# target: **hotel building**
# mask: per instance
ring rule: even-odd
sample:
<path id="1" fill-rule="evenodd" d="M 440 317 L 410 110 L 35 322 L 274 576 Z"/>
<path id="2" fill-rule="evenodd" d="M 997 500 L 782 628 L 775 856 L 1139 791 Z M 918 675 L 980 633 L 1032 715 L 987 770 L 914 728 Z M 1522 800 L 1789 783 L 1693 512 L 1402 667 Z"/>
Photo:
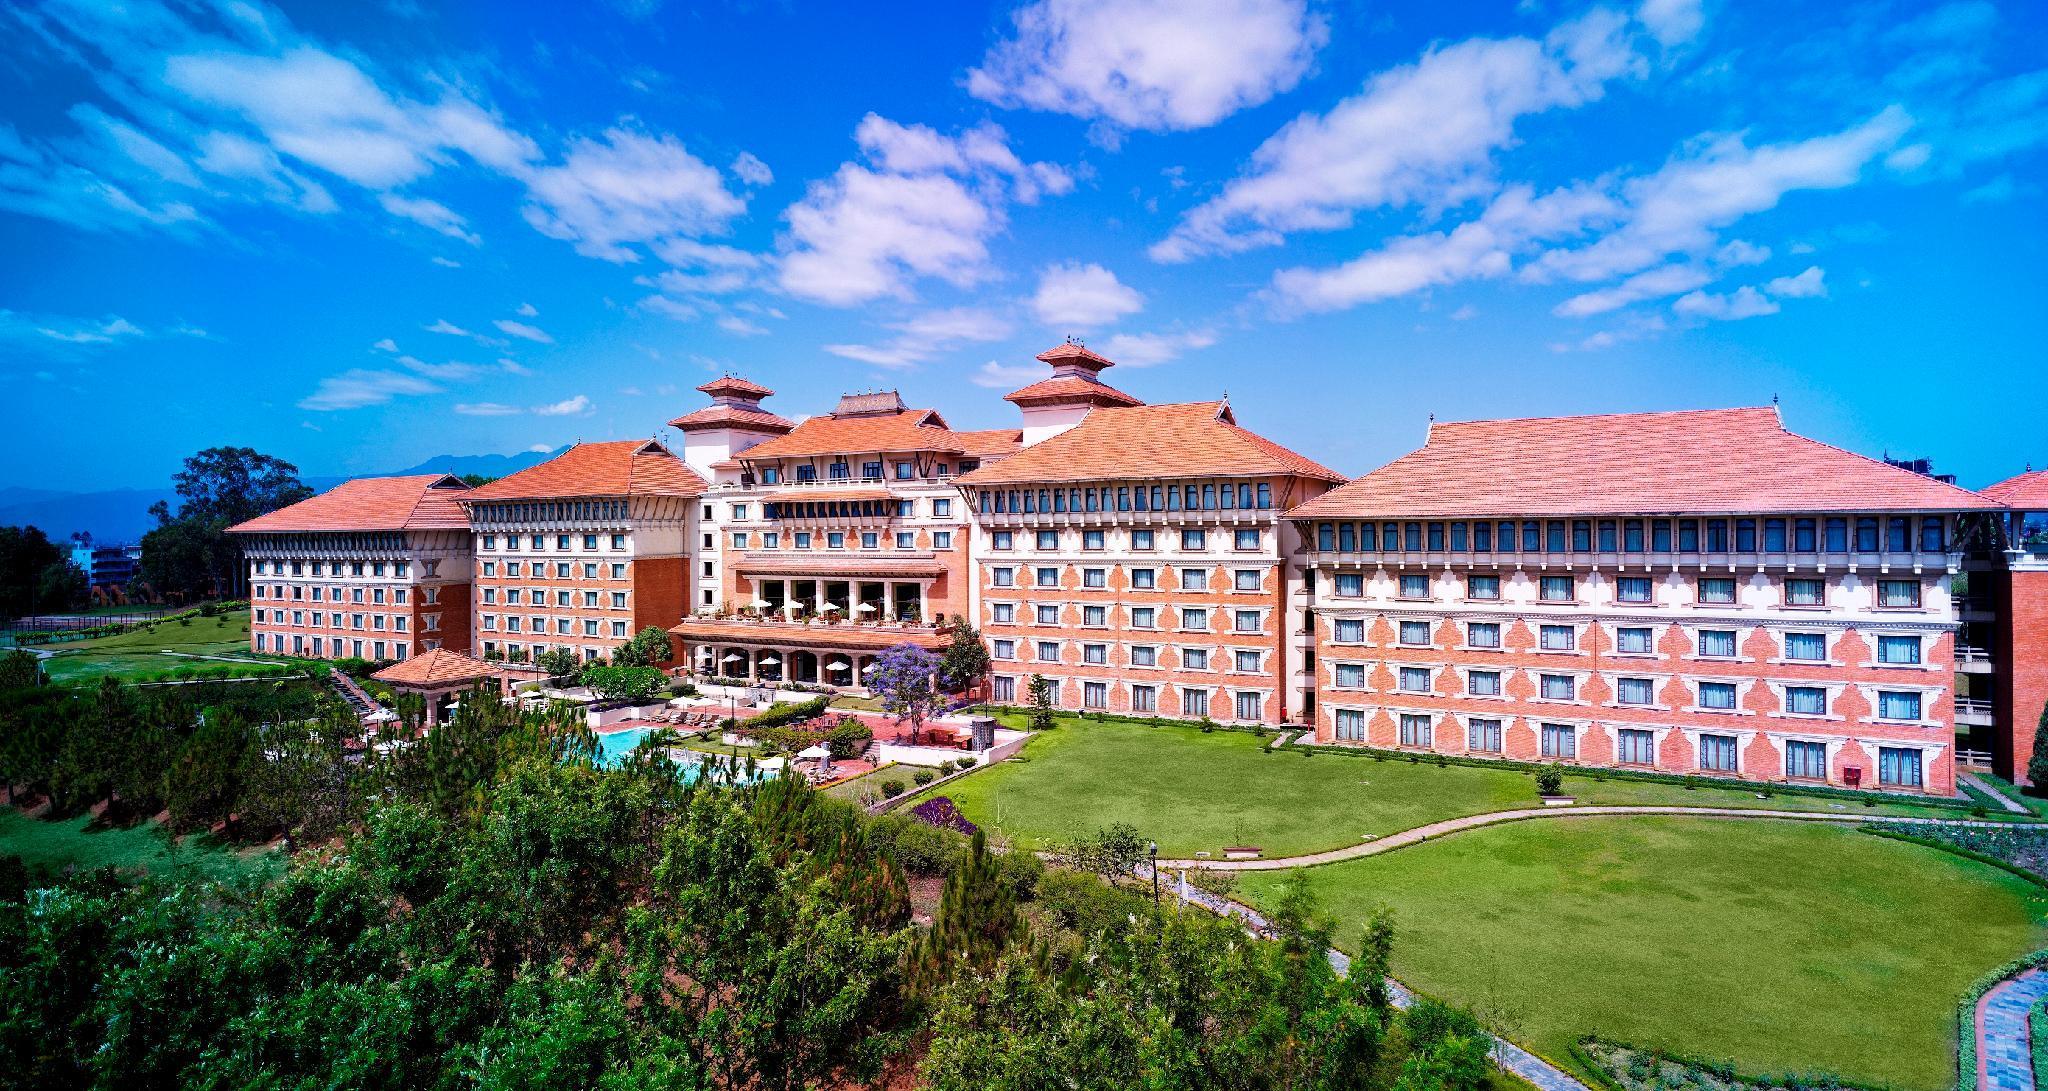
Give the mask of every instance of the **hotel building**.
<path id="1" fill-rule="evenodd" d="M 648 626 L 666 628 L 687 609 L 696 501 L 706 482 L 667 447 L 651 439 L 576 444 L 550 460 L 483 485 L 461 498 L 474 539 L 475 654 L 526 662 L 548 648 L 569 648 L 587 660 L 604 656 Z"/>
<path id="2" fill-rule="evenodd" d="M 460 500 L 471 491 L 452 475 L 426 475 L 358 479 L 230 528 L 239 539 L 249 570 L 252 651 L 310 658 L 398 659 L 443 646 L 462 650 L 469 645 L 470 536 Z"/>
<path id="3" fill-rule="evenodd" d="M 1063 708 L 1248 723 L 1281 723 L 1298 712 L 1298 696 L 1285 685 L 1307 648 L 1289 601 L 1300 584 L 1298 533 L 1282 514 L 1344 480 L 1340 475 L 1239 426 L 1226 401 L 1147 405 L 1102 381 L 1111 362 L 1071 342 L 1041 355 L 1054 374 L 1007 396 L 1023 413 L 1022 450 L 964 475 L 958 482 L 974 518 L 977 617 L 992 654 L 991 697 L 997 702 L 1022 703 L 1033 674 L 1053 682 L 1056 704 Z"/>
<path id="4" fill-rule="evenodd" d="M 1986 488 L 1982 494 L 2009 508 L 1969 559 L 1969 594 L 1963 606 L 1963 642 L 1958 655 L 1959 682 L 1971 686 L 1971 723 L 1989 723 L 1994 772 L 2018 783 L 2028 783 L 2027 769 L 2048 700 L 2048 470 L 2028 472 Z"/>
<path id="5" fill-rule="evenodd" d="M 1986 497 L 1789 433 L 1774 408 L 1432 424 L 1424 447 L 1292 511 L 1312 573 L 1313 731 L 1319 742 L 1944 794 L 1953 793 L 1955 637 L 1958 618 L 1949 583 L 1959 569 L 1958 519 L 1999 508 Z"/>

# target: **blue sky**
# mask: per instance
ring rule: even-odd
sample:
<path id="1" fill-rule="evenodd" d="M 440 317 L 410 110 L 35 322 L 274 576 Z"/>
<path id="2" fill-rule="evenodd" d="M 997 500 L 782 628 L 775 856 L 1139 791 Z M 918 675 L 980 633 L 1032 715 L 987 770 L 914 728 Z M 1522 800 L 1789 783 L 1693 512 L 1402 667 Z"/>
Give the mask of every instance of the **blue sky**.
<path id="1" fill-rule="evenodd" d="M 1283 0 L 1115 0 L 909 6 L 761 4 L 291 4 L 133 1 L 8 5 L 0 29 L 0 369 L 18 425 L 0 454 L 0 483 L 70 489 L 159 484 L 192 449 L 251 444 L 319 475 L 387 470 L 430 457 L 648 434 L 703 400 L 690 387 L 730 368 L 784 392 L 769 404 L 790 416 L 825 410 L 839 391 L 893 386 L 966 428 L 1012 424 L 1001 393 L 1038 375 L 1032 355 L 1072 333 L 1121 363 L 1109 378 L 1149 401 L 1229 396 L 1242 421 L 1352 474 L 1418 446 L 1429 413 L 1451 419 L 1782 402 L 1792 427 L 1858 450 L 1928 455 L 1975 486 L 2048 461 L 2047 11 L 2029 3 L 1306 3 Z"/>

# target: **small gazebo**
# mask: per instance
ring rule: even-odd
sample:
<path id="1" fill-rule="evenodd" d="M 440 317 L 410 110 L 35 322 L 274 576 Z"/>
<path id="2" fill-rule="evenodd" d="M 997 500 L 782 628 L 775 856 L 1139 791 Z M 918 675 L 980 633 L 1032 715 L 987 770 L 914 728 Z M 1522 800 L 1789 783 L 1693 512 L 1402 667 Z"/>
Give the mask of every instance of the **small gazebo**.
<path id="1" fill-rule="evenodd" d="M 424 698 L 426 709 L 425 727 L 433 727 L 439 724 L 446 705 L 457 693 L 467 690 L 486 680 L 496 681 L 502 676 L 500 670 L 495 664 L 461 653 L 437 647 L 376 672 L 371 676 L 398 691 L 418 694 Z"/>

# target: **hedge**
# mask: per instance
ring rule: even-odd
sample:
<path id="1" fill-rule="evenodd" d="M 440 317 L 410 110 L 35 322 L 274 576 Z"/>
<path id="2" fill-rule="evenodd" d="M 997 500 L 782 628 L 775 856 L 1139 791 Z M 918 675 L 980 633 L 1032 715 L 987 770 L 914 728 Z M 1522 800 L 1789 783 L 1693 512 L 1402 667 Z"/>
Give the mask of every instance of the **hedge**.
<path id="1" fill-rule="evenodd" d="M 815 718 L 824 714 L 829 703 L 829 697 L 821 696 L 806 701 L 794 703 L 779 703 L 764 711 L 741 721 L 736 728 L 741 731 L 754 731 L 781 727 Z"/>

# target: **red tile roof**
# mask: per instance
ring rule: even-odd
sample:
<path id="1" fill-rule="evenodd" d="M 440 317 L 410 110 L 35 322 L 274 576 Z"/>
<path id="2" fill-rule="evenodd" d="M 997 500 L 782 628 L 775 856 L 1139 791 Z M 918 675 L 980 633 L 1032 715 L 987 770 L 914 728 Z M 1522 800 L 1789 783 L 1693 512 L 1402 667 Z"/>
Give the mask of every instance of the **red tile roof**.
<path id="1" fill-rule="evenodd" d="M 950 431 L 936 412 L 929 409 L 908 409 L 896 412 L 844 417 L 828 415 L 808 418 L 786 435 L 753 446 L 735 457 L 748 462 L 838 454 L 932 452 L 958 454 L 965 451 L 957 435 Z"/>
<path id="2" fill-rule="evenodd" d="M 1982 494 L 2006 506 L 2023 511 L 2048 511 L 2048 470 L 2026 472 L 1980 490 Z"/>
<path id="3" fill-rule="evenodd" d="M 730 405 L 713 405 L 699 409 L 670 421 L 668 425 L 683 431 L 706 430 L 716 428 L 734 428 L 785 433 L 795 427 L 792 422 L 776 414 L 761 409 Z"/>
<path id="4" fill-rule="evenodd" d="M 1036 359 L 1049 364 L 1086 368 L 1098 371 L 1104 368 L 1114 366 L 1113 362 L 1074 341 L 1068 341 L 1036 355 Z"/>
<path id="5" fill-rule="evenodd" d="M 318 495 L 229 528 L 234 533 L 432 529 L 467 529 L 469 523 L 458 501 L 472 491 L 458 479 L 445 473 L 407 476 L 363 478 L 346 482 Z"/>
<path id="6" fill-rule="evenodd" d="M 1425 446 L 1293 510 L 1293 517 L 1450 517 L 1455 516 L 1893 510 L 1947 511 L 1989 508 L 1993 504 L 1975 493 L 1789 432 L 1774 407 L 1433 423 Z"/>
<path id="7" fill-rule="evenodd" d="M 717 378 L 694 388 L 714 397 L 725 396 L 756 400 L 773 395 L 774 391 L 741 377 L 728 375 Z"/>
<path id="8" fill-rule="evenodd" d="M 1019 405 L 1073 403 L 1106 406 L 1134 406 L 1144 404 L 1141 400 L 1098 380 L 1080 375 L 1057 375 L 1031 384 L 1004 396 L 1006 400 Z"/>
<path id="9" fill-rule="evenodd" d="M 638 495 L 696 496 L 704 490 L 707 483 L 667 448 L 653 439 L 578 443 L 554 458 L 479 487 L 466 497 L 470 501 L 579 497 L 620 497 Z"/>
<path id="10" fill-rule="evenodd" d="M 489 662 L 450 650 L 437 648 L 427 651 L 375 672 L 372 677 L 388 683 L 417 686 L 435 686 L 482 680 L 498 675 L 498 668 Z"/>
<path id="11" fill-rule="evenodd" d="M 1124 478 L 1168 478 L 1290 475 L 1336 482 L 1344 477 L 1309 459 L 1238 426 L 1225 401 L 1094 409 L 1074 427 L 1026 448 L 990 466 L 962 475 L 961 484 L 974 485 Z"/>
<path id="12" fill-rule="evenodd" d="M 998 457 L 1014 454 L 1022 445 L 1022 432 L 1018 429 L 996 429 L 990 430 L 956 432 L 955 436 L 962 448 L 962 453 L 968 456 L 986 458 Z"/>

